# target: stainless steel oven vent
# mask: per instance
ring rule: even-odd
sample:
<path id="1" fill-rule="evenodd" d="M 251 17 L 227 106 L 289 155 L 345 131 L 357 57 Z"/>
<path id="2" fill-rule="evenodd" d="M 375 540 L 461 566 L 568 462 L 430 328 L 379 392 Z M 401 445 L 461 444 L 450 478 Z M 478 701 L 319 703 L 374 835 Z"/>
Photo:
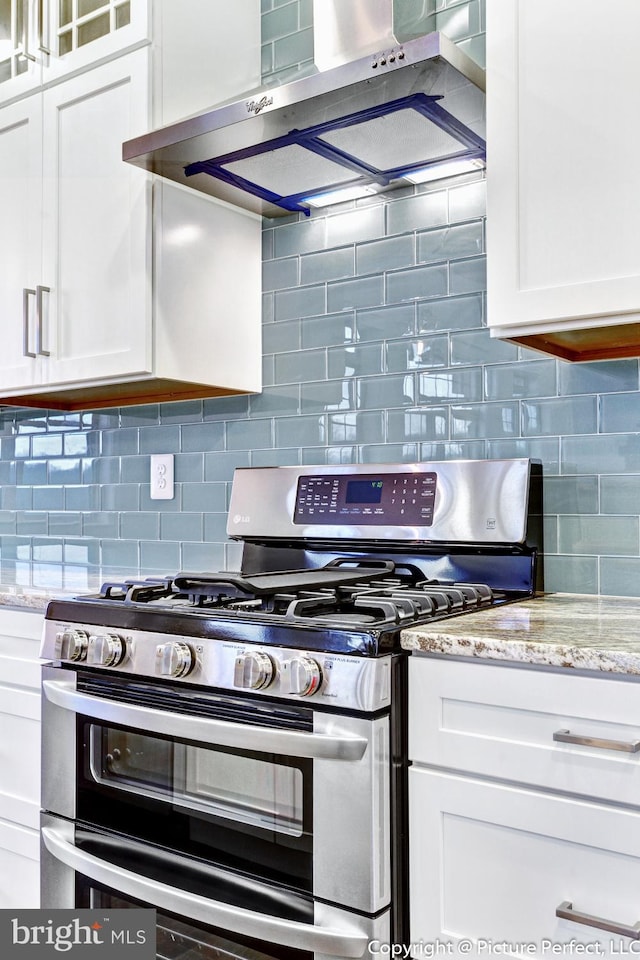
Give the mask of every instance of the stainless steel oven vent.
<path id="1" fill-rule="evenodd" d="M 484 71 L 438 31 L 399 42 L 378 16 L 365 24 L 362 11 L 388 13 L 390 0 L 364 4 L 359 0 L 323 0 L 322 31 L 315 55 L 316 65 L 329 67 L 282 85 L 263 88 L 235 101 L 124 143 L 122 158 L 159 175 L 262 215 L 279 216 L 296 211 L 308 214 L 311 207 L 443 176 L 485 163 L 484 124 L 485 116 Z M 352 16 L 353 29 L 346 28 L 344 18 L 346 14 Z"/>

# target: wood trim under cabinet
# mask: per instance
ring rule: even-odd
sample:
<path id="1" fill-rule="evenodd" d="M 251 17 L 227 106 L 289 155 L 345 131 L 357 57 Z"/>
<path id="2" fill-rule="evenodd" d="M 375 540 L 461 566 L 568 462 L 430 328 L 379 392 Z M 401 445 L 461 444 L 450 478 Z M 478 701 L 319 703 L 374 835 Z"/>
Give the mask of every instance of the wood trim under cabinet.
<path id="1" fill-rule="evenodd" d="M 136 382 L 111 384 L 62 389 L 43 393 L 23 394 L 0 398 L 0 405 L 6 405 L 68 411 L 73 411 L 158 402 L 167 402 L 191 399 L 244 395 L 253 391 L 227 389 L 161 378 Z"/>
<path id="2" fill-rule="evenodd" d="M 598 360 L 609 360 L 636 357 L 640 357 L 640 323 L 630 323 L 600 327 L 555 331 L 519 336 L 510 336 L 503 339 L 570 362 L 582 362 Z"/>

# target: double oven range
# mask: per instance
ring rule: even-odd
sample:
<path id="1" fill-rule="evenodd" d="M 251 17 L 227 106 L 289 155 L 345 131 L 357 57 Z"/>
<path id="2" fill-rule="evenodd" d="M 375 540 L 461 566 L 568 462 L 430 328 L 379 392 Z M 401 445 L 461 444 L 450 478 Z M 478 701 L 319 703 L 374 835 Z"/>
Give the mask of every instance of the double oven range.
<path id="1" fill-rule="evenodd" d="M 43 643 L 42 905 L 46 907 L 154 907 L 157 912 L 157 953 L 168 960 L 230 958 L 306 960 L 370 955 L 372 944 L 408 942 L 408 878 L 406 699 L 407 654 L 400 649 L 401 629 L 530 596 L 539 584 L 539 466 L 525 459 L 366 466 L 247 468 L 234 473 L 227 532 L 243 542 L 241 570 L 105 584 L 99 594 L 51 601 L 46 614 Z"/>

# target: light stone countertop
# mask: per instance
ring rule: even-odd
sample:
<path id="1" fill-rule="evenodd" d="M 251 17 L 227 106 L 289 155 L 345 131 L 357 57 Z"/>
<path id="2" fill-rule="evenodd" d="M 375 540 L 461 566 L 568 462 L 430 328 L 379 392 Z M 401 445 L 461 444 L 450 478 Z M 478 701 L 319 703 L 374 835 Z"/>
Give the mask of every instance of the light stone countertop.
<path id="1" fill-rule="evenodd" d="M 631 598 L 564 594 L 544 594 L 534 598 L 411 628 L 402 632 L 402 647 L 408 650 L 430 654 L 471 657 L 485 660 L 523 663 L 625 674 L 640 675 L 640 599 Z"/>

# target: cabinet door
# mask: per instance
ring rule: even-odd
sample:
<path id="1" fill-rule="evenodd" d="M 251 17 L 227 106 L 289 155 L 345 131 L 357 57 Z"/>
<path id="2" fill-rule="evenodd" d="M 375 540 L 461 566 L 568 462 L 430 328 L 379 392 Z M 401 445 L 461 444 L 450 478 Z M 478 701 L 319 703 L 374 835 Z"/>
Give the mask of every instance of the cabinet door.
<path id="1" fill-rule="evenodd" d="M 499 952 L 481 947 L 483 941 L 512 944 L 536 943 L 542 957 L 541 942 L 600 944 L 600 956 L 626 955 L 630 940 L 605 928 L 606 923 L 632 927 L 640 918 L 640 813 L 428 770 L 413 766 L 410 771 L 410 898 L 412 943 L 468 939 L 479 945 L 478 955 Z M 568 901 L 576 912 L 600 918 L 595 926 L 556 917 L 556 908 Z"/>
<path id="2" fill-rule="evenodd" d="M 18 826 L 0 821 L 0 909 L 19 909 L 38 908 L 40 904 L 39 848 L 39 831 Z"/>
<path id="3" fill-rule="evenodd" d="M 607 16 L 597 0 L 535 0 L 492 0 L 487 6 L 487 173 L 488 323 L 502 337 L 575 328 L 574 318 L 591 318 L 580 325 L 593 327 L 638 321 L 640 306 L 640 265 L 637 236 L 640 206 L 634 162 L 640 152 L 640 126 L 635 121 L 640 90 L 640 59 L 637 54 L 637 38 L 640 33 L 640 4 L 635 0 L 617 0 L 614 16 Z"/>
<path id="4" fill-rule="evenodd" d="M 60 84 L 43 94 L 44 162 L 44 200 L 43 283 L 51 292 L 44 294 L 44 352 L 49 354 L 45 377 L 48 384 L 90 380 L 94 382 L 148 372 L 151 368 L 151 300 L 150 289 L 151 211 L 150 186 L 146 173 L 121 161 L 121 143 L 145 128 L 148 105 L 148 53 L 144 48 Z"/>
<path id="5" fill-rule="evenodd" d="M 0 103 L 25 95 L 41 84 L 43 55 L 37 46 L 37 0 L 0 0 Z"/>
<path id="6" fill-rule="evenodd" d="M 48 51 L 43 72 L 43 82 L 47 83 L 79 70 L 84 70 L 106 59 L 112 58 L 150 38 L 150 0 L 54 0 L 42 0 L 42 25 L 39 29 L 39 41 Z"/>
<path id="7" fill-rule="evenodd" d="M 40 98 L 36 96 L 3 108 L 0 112 L 0 206 L 1 216 L 0 239 L 0 310 L 2 318 L 2 349 L 0 353 L 0 388 L 4 390 L 32 385 L 38 381 L 39 366 L 36 356 L 36 327 L 35 310 L 36 288 L 40 281 L 41 219 L 41 119 Z"/>

